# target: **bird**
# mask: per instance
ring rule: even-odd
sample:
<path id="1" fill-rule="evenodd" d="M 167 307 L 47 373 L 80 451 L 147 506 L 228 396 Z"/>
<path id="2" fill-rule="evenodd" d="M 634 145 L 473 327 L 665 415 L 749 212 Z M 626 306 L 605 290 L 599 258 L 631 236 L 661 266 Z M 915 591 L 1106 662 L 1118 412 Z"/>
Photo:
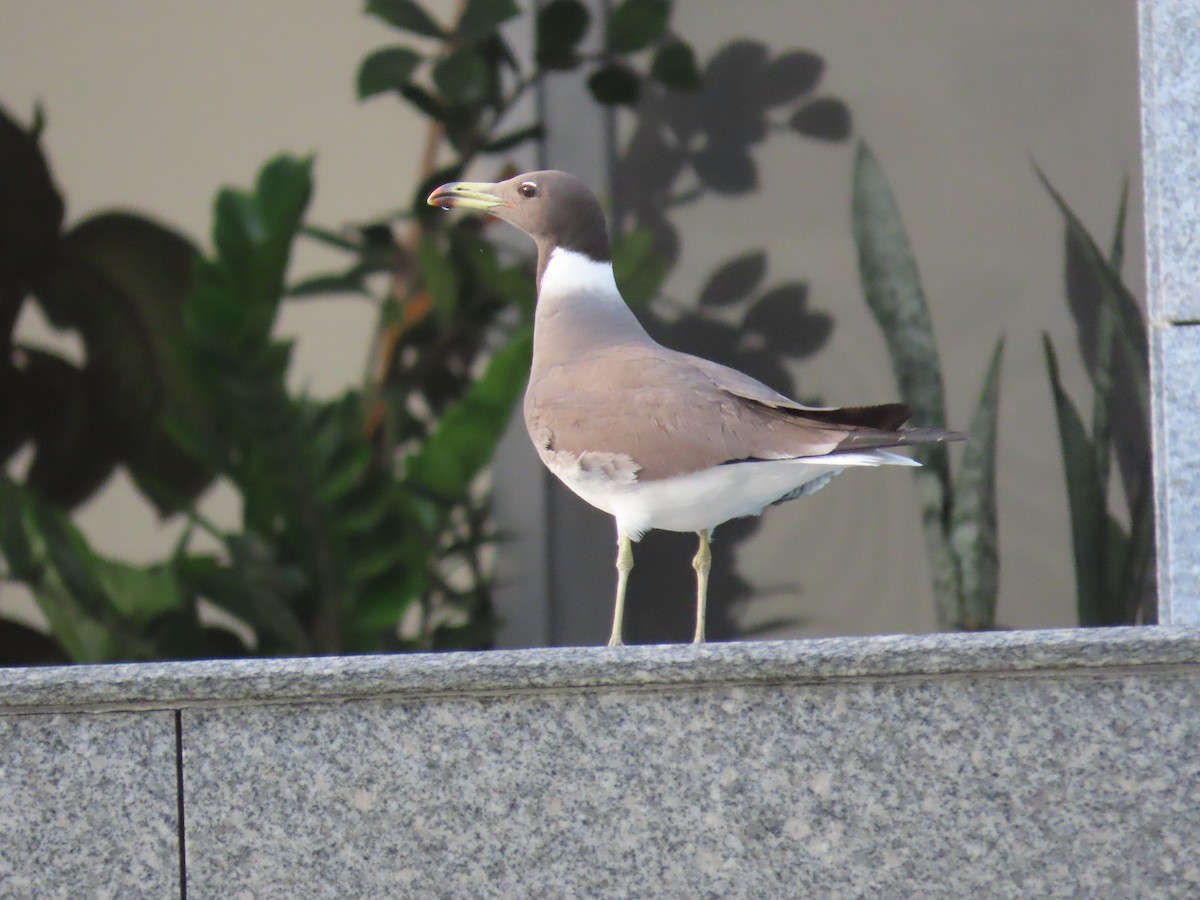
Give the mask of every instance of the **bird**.
<path id="1" fill-rule="evenodd" d="M 903 427 L 913 410 L 902 402 L 837 408 L 806 406 L 735 369 L 663 346 L 647 333 L 619 292 L 614 276 L 607 223 L 598 199 L 582 181 L 563 171 L 527 172 L 497 183 L 451 182 L 434 189 L 426 201 L 433 207 L 478 210 L 514 226 L 534 240 L 537 249 L 536 300 L 531 371 L 522 407 L 528 433 L 544 465 L 575 494 L 616 519 L 616 589 L 610 647 L 622 646 L 626 587 L 633 567 L 633 545 L 651 528 L 697 534 L 695 642 L 704 643 L 712 530 L 731 519 L 759 515 L 767 508 L 815 492 L 848 467 L 921 464 L 891 448 L 962 439 L 964 434 L 939 429 Z"/>

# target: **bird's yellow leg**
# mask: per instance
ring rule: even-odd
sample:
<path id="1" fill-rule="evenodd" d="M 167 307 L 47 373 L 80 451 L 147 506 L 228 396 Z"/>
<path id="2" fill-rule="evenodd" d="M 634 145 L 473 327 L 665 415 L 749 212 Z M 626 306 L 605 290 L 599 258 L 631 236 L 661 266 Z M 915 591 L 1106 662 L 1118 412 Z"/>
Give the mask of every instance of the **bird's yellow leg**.
<path id="1" fill-rule="evenodd" d="M 609 648 L 623 645 L 622 634 L 622 625 L 626 588 L 629 575 L 633 567 L 633 558 L 632 543 L 629 537 L 622 532 L 618 532 L 618 551 L 616 561 L 616 568 L 618 572 L 614 615 L 612 631 L 608 644 Z"/>
<path id="2" fill-rule="evenodd" d="M 705 623 L 708 579 L 711 568 L 710 530 L 697 531 L 699 546 L 693 561 L 693 566 L 697 576 L 697 589 L 696 622 L 693 643 L 699 644 L 705 642 Z"/>

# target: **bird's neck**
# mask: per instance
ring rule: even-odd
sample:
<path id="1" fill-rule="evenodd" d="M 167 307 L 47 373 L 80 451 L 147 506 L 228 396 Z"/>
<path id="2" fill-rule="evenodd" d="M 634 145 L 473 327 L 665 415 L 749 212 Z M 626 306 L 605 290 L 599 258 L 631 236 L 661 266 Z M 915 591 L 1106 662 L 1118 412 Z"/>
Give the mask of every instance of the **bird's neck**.
<path id="1" fill-rule="evenodd" d="M 539 247 L 538 301 L 535 316 L 534 349 L 534 370 L 568 361 L 584 352 L 611 344 L 651 342 L 650 339 L 619 293 L 610 260 L 595 260 L 585 254 L 560 247 L 545 250 Z"/>

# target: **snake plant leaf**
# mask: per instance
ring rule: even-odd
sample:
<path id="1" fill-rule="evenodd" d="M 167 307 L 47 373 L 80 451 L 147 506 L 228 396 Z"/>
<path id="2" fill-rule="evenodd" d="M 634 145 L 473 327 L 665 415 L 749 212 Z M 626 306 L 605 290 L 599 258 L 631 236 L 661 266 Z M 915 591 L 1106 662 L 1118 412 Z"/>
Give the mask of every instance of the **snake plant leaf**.
<path id="1" fill-rule="evenodd" d="M 855 160 L 852 194 L 852 228 L 858 255 L 860 276 L 868 306 L 883 332 L 902 399 L 914 408 L 914 424 L 930 427 L 945 427 L 944 396 L 939 357 L 918 269 L 893 195 L 882 168 L 865 142 L 859 142 Z M 948 513 L 952 505 L 948 449 L 941 443 L 915 447 L 913 455 L 924 467 L 914 470 L 921 507 L 926 547 L 931 567 L 939 627 L 954 628 L 961 624 L 959 572 L 949 542 Z"/>
<path id="2" fill-rule="evenodd" d="M 869 308 L 884 333 L 894 372 L 904 400 L 915 408 L 914 423 L 924 427 L 944 428 L 945 424 L 944 397 L 940 362 L 927 303 L 917 267 L 899 211 L 882 167 L 865 142 L 860 142 L 855 159 L 852 208 L 852 219 L 861 279 Z M 945 445 L 929 445 L 940 449 L 944 457 Z"/>
<path id="3" fill-rule="evenodd" d="M 1080 625 L 1087 626 L 1103 624 L 1107 589 L 1106 581 L 1105 548 L 1108 516 L 1107 503 L 1096 468 L 1096 455 L 1079 412 L 1062 385 L 1056 352 L 1049 336 L 1044 334 L 1043 343 L 1058 425 L 1067 486 L 1076 574 L 1077 609 Z"/>
<path id="4" fill-rule="evenodd" d="M 972 630 L 989 627 L 994 623 L 999 581 L 999 555 L 996 489 L 996 460 L 1000 395 L 999 388 L 1005 342 L 1002 337 L 997 342 L 988 368 L 980 398 L 970 427 L 969 436 L 954 485 L 950 541 L 959 566 L 961 582 L 962 628 Z"/>

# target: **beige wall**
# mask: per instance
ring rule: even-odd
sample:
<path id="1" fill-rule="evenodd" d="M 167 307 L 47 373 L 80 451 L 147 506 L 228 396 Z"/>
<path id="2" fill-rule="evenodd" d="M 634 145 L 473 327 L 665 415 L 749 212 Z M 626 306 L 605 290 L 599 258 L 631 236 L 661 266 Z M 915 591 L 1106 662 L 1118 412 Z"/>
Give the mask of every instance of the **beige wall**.
<path id="1" fill-rule="evenodd" d="M 1000 469 L 1003 572 L 1001 620 L 1015 626 L 1071 625 L 1073 582 L 1061 465 L 1040 347 L 1040 331 L 1049 330 L 1064 351 L 1069 386 L 1081 394 L 1085 386 L 1062 293 L 1061 221 L 1031 174 L 1030 157 L 1036 158 L 1092 229 L 1108 236 L 1122 174 L 1138 175 L 1137 77 L 1134 4 L 1126 0 L 922 0 L 787 0 L 737 4 L 677 3 L 677 28 L 705 54 L 734 36 L 758 37 L 778 50 L 809 46 L 828 60 L 824 89 L 845 99 L 892 180 L 920 262 L 941 343 L 952 423 L 967 425 L 992 342 L 1001 331 L 1009 336 L 1003 399 Z M 390 209 L 408 197 L 420 147 L 421 124 L 393 101 L 354 102 L 352 76 L 361 57 L 393 34 L 360 14 L 358 4 L 281 0 L 183 2 L 8 0 L 0 8 L 0 100 L 20 117 L 40 98 L 50 117 L 45 138 L 72 220 L 113 204 L 148 210 L 205 241 L 212 193 L 220 183 L 245 184 L 261 161 L 281 149 L 318 153 L 315 218 L 333 224 Z M 668 287 L 672 296 L 693 297 L 712 263 L 755 245 L 770 248 L 771 280 L 807 279 L 813 306 L 833 313 L 838 324 L 828 349 L 796 370 L 799 384 L 835 403 L 886 400 L 894 394 L 882 342 L 860 299 L 848 221 L 851 150 L 780 136 L 758 155 L 769 199 L 706 202 L 681 214 L 685 254 Z M 853 473 L 814 497 L 771 512 L 765 526 L 743 552 L 740 569 L 764 589 L 745 614 L 744 625 L 798 612 L 810 620 L 803 633 L 913 630 L 932 627 L 931 603 L 910 481 L 903 472 Z M 323 395 L 359 378 L 371 317 L 365 304 L 342 300 L 291 306 L 281 327 L 300 336 L 295 379 Z M 83 512 L 83 523 L 100 550 L 136 558 L 158 557 L 172 540 L 119 480 Z M 1129 259 L 1140 262 L 1140 204 L 1134 202 Z M 211 505 L 227 522 L 237 512 L 219 490 Z M 316 267 L 320 257 L 306 250 L 298 270 Z M 801 590 L 771 593 L 769 585 L 798 582 Z M 712 227 L 717 215 L 738 227 Z M 1141 269 L 1129 274 L 1140 292 Z"/>

